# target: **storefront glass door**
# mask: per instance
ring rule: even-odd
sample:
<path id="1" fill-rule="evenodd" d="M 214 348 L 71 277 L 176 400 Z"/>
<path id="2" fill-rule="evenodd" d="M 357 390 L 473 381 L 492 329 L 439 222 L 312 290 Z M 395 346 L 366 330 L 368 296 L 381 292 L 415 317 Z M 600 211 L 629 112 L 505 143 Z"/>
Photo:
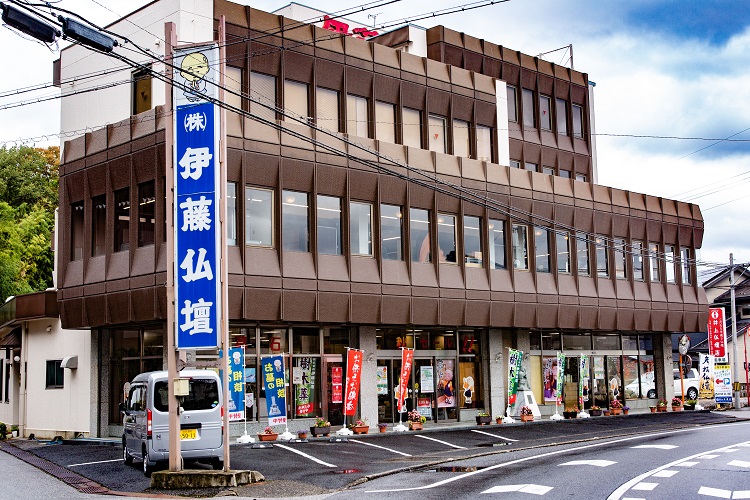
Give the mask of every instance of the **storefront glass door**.
<path id="1" fill-rule="evenodd" d="M 345 378 L 344 364 L 340 355 L 323 356 L 323 371 L 326 383 L 323 384 L 322 413 L 329 422 L 334 426 L 343 425 L 344 421 L 343 412 L 343 398 Z"/>

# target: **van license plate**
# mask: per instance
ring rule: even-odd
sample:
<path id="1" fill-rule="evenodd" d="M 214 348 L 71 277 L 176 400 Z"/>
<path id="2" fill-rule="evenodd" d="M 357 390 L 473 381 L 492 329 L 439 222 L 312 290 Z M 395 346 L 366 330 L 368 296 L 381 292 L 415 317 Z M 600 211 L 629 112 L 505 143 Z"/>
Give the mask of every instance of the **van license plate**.
<path id="1" fill-rule="evenodd" d="M 180 436 L 181 440 L 192 440 L 197 439 L 197 430 L 195 429 L 186 429 L 180 431 Z"/>

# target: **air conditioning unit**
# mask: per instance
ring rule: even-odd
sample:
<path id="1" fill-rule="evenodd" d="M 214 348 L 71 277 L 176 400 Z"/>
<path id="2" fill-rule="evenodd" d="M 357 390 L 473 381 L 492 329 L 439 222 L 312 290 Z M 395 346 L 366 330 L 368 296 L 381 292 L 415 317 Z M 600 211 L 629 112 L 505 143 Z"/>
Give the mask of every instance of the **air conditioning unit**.
<path id="1" fill-rule="evenodd" d="M 78 357 L 77 355 L 75 356 L 69 356 L 64 358 L 61 362 L 61 368 L 76 369 L 78 368 Z"/>

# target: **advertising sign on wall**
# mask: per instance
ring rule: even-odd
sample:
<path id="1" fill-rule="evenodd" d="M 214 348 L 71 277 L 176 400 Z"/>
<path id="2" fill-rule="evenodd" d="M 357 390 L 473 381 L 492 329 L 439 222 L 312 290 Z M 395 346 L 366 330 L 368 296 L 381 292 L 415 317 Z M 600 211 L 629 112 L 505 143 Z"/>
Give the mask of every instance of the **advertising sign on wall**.
<path id="1" fill-rule="evenodd" d="M 388 370 L 387 366 L 378 366 L 376 373 L 376 379 L 377 395 L 388 395 L 388 385 L 387 376 Z"/>
<path id="2" fill-rule="evenodd" d="M 434 393 L 434 371 L 432 366 L 419 366 L 420 376 L 420 393 Z"/>
<path id="3" fill-rule="evenodd" d="M 343 402 L 343 368 L 340 366 L 333 366 L 331 369 L 331 403 L 339 404 Z"/>

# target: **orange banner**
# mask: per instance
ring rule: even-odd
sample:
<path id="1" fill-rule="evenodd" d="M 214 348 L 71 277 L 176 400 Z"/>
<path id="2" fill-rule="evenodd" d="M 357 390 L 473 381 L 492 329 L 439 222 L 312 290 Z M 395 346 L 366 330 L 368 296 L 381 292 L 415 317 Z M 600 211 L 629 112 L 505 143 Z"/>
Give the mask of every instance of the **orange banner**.
<path id="1" fill-rule="evenodd" d="M 362 367 L 363 355 L 363 351 L 354 349 L 348 349 L 347 356 L 347 372 L 345 396 L 344 409 L 344 415 L 348 416 L 352 416 L 356 414 Z"/>
<path id="2" fill-rule="evenodd" d="M 414 353 L 414 349 L 408 348 L 402 348 L 402 360 L 401 373 L 399 383 L 399 391 L 397 403 L 398 412 L 402 412 L 404 401 L 407 395 L 408 387 L 408 383 L 412 366 Z"/>

